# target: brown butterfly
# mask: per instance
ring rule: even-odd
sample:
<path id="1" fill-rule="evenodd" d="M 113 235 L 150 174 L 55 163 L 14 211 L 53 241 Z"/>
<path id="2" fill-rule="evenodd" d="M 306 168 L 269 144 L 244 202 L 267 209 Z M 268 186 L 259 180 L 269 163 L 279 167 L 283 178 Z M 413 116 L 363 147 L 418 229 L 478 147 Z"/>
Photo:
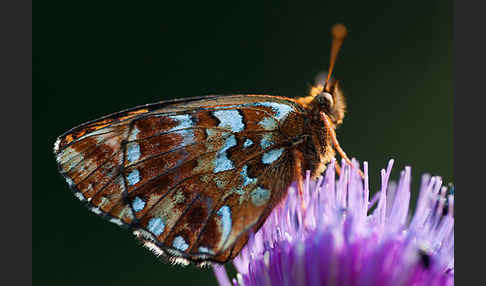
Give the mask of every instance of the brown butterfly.
<path id="1" fill-rule="evenodd" d="M 106 116 L 71 129 L 56 140 L 54 151 L 59 169 L 79 199 L 86 202 L 92 211 L 119 225 L 128 227 L 143 244 L 159 255 L 163 255 L 173 262 L 204 264 L 210 261 L 224 263 L 235 257 L 247 242 L 250 231 L 257 231 L 275 206 L 285 197 L 288 186 L 295 180 L 301 180 L 304 170 L 311 170 L 313 178 L 319 176 L 335 154 L 335 149 L 349 162 L 337 141 L 334 130 L 342 122 L 345 111 L 345 100 L 337 83 L 328 77 L 325 86 L 319 85 L 311 89 L 310 95 L 297 99 L 264 95 L 245 95 L 211 96 L 171 100 L 137 107 Z M 342 25 L 334 28 L 335 40 L 331 57 L 330 74 L 343 36 Z"/>

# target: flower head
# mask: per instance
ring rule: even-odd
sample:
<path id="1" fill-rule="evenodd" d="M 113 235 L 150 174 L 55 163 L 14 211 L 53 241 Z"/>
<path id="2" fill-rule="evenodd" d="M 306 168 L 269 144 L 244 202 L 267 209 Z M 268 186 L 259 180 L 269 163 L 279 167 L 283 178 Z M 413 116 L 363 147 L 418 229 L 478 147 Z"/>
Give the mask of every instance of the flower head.
<path id="1" fill-rule="evenodd" d="M 393 161 L 391 159 L 386 170 L 381 171 L 381 189 L 370 199 L 367 164 L 363 164 L 365 176 L 363 181 L 355 167 L 345 166 L 339 178 L 335 178 L 334 160 L 329 166 L 323 177 L 311 182 L 308 172 L 305 182 L 303 199 L 299 195 L 294 184 L 289 189 L 287 198 L 277 206 L 259 231 L 251 236 L 248 243 L 233 261 L 238 272 L 237 279 L 233 279 L 233 285 L 257 285 L 453 285 L 454 273 L 454 239 L 453 194 L 443 185 L 440 177 L 423 176 L 415 212 L 409 213 L 411 175 L 410 166 L 401 172 L 398 183 L 389 182 Z M 222 266 L 213 266 L 220 285 L 230 285 L 226 272 Z"/>

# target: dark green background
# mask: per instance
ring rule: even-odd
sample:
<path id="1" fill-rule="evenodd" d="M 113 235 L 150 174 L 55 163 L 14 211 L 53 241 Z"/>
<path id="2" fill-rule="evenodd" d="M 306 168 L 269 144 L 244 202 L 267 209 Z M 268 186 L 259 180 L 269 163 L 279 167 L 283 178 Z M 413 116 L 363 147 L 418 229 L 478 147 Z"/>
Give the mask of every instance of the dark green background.
<path id="1" fill-rule="evenodd" d="M 329 2 L 263 1 L 254 4 L 229 2 L 193 3 L 184 0 L 177 4 L 150 4 L 132 1 L 34 1 L 33 37 L 34 159 L 33 217 L 34 283 L 40 285 L 157 285 L 185 284 L 216 285 L 211 270 L 175 267 L 162 263 L 135 242 L 130 233 L 91 214 L 74 198 L 57 170 L 51 149 L 56 137 L 71 127 L 112 112 L 142 104 L 168 99 L 213 94 L 252 93 L 272 94 L 290 97 L 304 95 L 318 72 L 327 69 L 330 44 L 329 28 L 336 22 L 347 24 L 349 32 L 336 66 L 335 77 L 341 80 L 350 107 L 343 125 L 338 131 L 341 144 L 349 155 L 369 161 L 373 187 L 378 185 L 378 172 L 391 157 L 396 159 L 394 178 L 405 164 L 413 167 L 414 186 L 418 186 L 418 177 L 425 172 L 442 175 L 446 181 L 453 181 L 452 129 L 453 115 L 452 54 L 452 3 L 447 1 L 334 1 Z"/>

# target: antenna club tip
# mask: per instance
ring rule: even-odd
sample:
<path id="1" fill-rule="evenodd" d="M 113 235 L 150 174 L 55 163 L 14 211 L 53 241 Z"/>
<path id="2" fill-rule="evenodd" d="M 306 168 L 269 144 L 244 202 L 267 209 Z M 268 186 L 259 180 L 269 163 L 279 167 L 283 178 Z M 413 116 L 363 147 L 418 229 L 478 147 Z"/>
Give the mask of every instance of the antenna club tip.
<path id="1" fill-rule="evenodd" d="M 332 34 L 335 39 L 344 39 L 347 35 L 347 28 L 342 24 L 336 24 L 332 26 L 331 31 Z"/>

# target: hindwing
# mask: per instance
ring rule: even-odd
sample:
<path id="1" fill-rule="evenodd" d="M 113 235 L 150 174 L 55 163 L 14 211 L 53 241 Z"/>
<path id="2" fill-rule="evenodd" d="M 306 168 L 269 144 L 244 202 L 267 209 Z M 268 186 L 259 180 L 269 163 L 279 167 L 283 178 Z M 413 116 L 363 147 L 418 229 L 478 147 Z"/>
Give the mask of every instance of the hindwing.
<path id="1" fill-rule="evenodd" d="M 91 210 L 117 224 L 129 227 L 145 246 L 177 262 L 203 262 L 208 261 L 225 262 L 235 257 L 245 244 L 250 230 L 256 231 L 273 208 L 285 194 L 285 190 L 293 177 L 293 159 L 291 151 L 294 138 L 283 133 L 281 127 L 285 120 L 303 117 L 301 107 L 293 101 L 285 98 L 259 95 L 234 95 L 230 96 L 215 96 L 169 101 L 139 107 L 107 116 L 72 129 L 58 138 L 54 150 L 59 169 L 79 199 L 87 202 Z"/>

